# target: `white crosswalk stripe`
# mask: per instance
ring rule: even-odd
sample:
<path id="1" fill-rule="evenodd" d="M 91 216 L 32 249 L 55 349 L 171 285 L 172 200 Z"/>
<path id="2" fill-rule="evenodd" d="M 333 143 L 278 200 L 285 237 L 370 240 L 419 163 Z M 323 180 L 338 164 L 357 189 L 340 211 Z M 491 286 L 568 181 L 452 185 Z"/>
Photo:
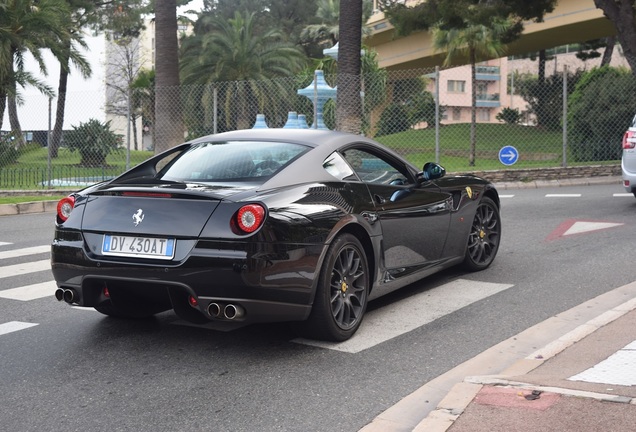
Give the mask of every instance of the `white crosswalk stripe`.
<path id="1" fill-rule="evenodd" d="M 299 338 L 292 340 L 298 343 L 351 353 L 356 353 L 406 333 L 478 301 L 514 286 L 507 284 L 489 283 L 459 279 L 386 306 L 369 312 L 364 317 L 362 324 L 353 338 L 341 343 L 331 343 Z"/>
<path id="2" fill-rule="evenodd" d="M 49 259 L 32 262 L 27 262 L 8 266 L 0 267 L 0 279 L 9 277 L 22 275 L 51 269 L 51 264 Z"/>
<path id="3" fill-rule="evenodd" d="M 26 329 L 38 325 L 37 323 L 30 323 L 15 321 L 11 321 L 0 325 L 0 335 L 2 335 L 17 331 Z"/>
<path id="4" fill-rule="evenodd" d="M 24 256 L 50 252 L 52 246 L 48 245 L 44 245 L 42 246 L 38 246 L 20 249 L 11 250 L 5 251 L 0 252 L 0 259 L 5 259 Z"/>
<path id="5" fill-rule="evenodd" d="M 0 291 L 0 298 L 13 299 L 11 300 L 28 301 L 33 300 L 49 296 L 53 296 L 57 286 L 54 281 L 48 281 L 42 283 L 19 287 Z"/>

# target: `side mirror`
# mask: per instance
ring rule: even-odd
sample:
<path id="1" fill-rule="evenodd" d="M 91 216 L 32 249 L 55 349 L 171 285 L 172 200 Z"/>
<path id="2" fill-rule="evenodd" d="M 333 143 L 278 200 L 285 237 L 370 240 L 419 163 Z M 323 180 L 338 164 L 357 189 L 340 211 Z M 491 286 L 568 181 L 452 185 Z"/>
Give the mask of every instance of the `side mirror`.
<path id="1" fill-rule="evenodd" d="M 436 163 L 431 162 L 427 162 L 423 167 L 423 171 L 417 176 L 423 181 L 438 179 L 444 177 L 446 172 L 444 168 L 440 165 Z"/>

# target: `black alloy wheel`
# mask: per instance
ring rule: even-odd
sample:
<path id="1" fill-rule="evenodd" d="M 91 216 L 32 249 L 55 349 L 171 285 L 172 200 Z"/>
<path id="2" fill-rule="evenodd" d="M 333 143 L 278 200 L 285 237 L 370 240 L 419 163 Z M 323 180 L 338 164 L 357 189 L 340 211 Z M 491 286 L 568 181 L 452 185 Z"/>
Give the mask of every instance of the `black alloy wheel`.
<path id="1" fill-rule="evenodd" d="M 331 341 L 343 341 L 349 339 L 357 330 L 361 323 L 367 306 L 370 281 L 367 258 L 360 241 L 354 236 L 350 234 L 343 234 L 335 239 L 330 246 L 322 268 L 320 274 L 316 295 L 310 316 L 305 322 L 299 323 L 298 328 L 302 336 Z"/>
<path id="2" fill-rule="evenodd" d="M 501 222 L 499 210 L 497 206 L 491 198 L 484 197 L 478 205 L 468 237 L 467 248 L 464 261 L 464 265 L 468 270 L 477 271 L 487 268 L 493 261 L 497 253 L 499 247 L 501 236 Z"/>

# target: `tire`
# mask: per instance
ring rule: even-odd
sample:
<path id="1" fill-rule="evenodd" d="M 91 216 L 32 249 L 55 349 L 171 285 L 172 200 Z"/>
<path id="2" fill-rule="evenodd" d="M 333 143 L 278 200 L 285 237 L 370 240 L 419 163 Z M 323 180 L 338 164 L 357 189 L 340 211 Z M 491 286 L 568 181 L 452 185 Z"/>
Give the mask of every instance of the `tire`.
<path id="1" fill-rule="evenodd" d="M 497 253 L 501 238 L 501 222 L 499 210 L 497 206 L 491 198 L 484 197 L 478 205 L 468 237 L 466 251 L 463 265 L 467 270 L 474 271 L 484 270 L 491 265 Z"/>
<path id="2" fill-rule="evenodd" d="M 306 321 L 298 324 L 297 328 L 302 336 L 311 338 L 337 342 L 347 340 L 356 332 L 360 325 L 367 307 L 370 279 L 367 257 L 359 240 L 351 234 L 344 234 L 337 237 L 329 247 L 325 260 L 321 269 L 315 298 L 311 313 Z"/>

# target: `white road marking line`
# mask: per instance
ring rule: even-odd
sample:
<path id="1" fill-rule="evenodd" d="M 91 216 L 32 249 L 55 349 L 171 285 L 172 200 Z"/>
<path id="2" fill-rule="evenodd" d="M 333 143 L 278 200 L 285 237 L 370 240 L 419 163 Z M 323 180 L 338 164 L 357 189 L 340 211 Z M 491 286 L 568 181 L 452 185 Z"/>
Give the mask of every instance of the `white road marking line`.
<path id="1" fill-rule="evenodd" d="M 454 281 L 367 313 L 360 328 L 352 338 L 347 341 L 339 343 L 332 343 L 296 338 L 293 342 L 325 348 L 350 353 L 356 353 L 372 347 L 413 330 L 471 304 L 512 287 L 515 285 L 491 283 L 459 279 Z"/>
<path id="2" fill-rule="evenodd" d="M 0 242 L 0 246 L 10 245 L 13 243 L 5 242 Z"/>
<path id="3" fill-rule="evenodd" d="M 630 386 L 636 385 L 636 341 L 629 344 L 606 359 L 592 367 L 567 379 L 571 381 L 579 381 L 617 385 Z"/>
<path id="4" fill-rule="evenodd" d="M 624 225 L 623 223 L 595 222 L 577 221 L 562 235 L 564 236 L 576 234 L 610 228 Z"/>
<path id="5" fill-rule="evenodd" d="M 38 325 L 37 323 L 30 323 L 15 321 L 11 321 L 0 325 L 0 335 L 2 335 L 21 330 Z"/>
<path id="6" fill-rule="evenodd" d="M 583 195 L 581 194 L 546 194 L 545 197 L 548 198 L 561 198 L 576 197 L 580 197 Z"/>
<path id="7" fill-rule="evenodd" d="M 55 281 L 48 281 L 42 283 L 19 287 L 6 290 L 0 291 L 0 297 L 3 298 L 22 301 L 28 301 L 46 297 L 53 295 L 57 287 Z"/>
<path id="8" fill-rule="evenodd" d="M 499 195 L 499 198 L 512 198 L 516 195 Z"/>
<path id="9" fill-rule="evenodd" d="M 630 193 L 615 193 L 614 192 L 613 197 L 634 197 L 634 194 Z"/>
<path id="10" fill-rule="evenodd" d="M 46 260 L 36 261 L 1 267 L 0 268 L 0 278 L 4 278 L 8 277 L 15 276 L 42 271 L 51 269 L 51 265 L 50 260 Z"/>
<path id="11" fill-rule="evenodd" d="M 52 246 L 48 245 L 38 246 L 26 248 L 21 249 L 11 250 L 0 252 L 0 259 L 4 259 L 17 257 L 37 254 L 50 252 Z"/>

